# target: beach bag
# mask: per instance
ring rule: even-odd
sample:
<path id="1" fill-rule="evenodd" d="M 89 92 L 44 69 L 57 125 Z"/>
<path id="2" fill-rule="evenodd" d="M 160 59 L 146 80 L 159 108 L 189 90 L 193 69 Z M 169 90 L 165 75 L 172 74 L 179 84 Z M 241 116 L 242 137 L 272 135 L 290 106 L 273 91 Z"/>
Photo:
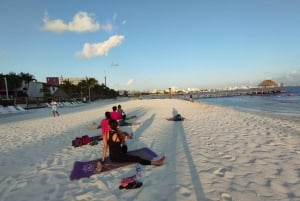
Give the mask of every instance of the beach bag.
<path id="1" fill-rule="evenodd" d="M 80 145 L 85 145 L 89 143 L 90 141 L 90 139 L 88 135 L 84 135 L 83 137 L 82 135 L 81 141 L 82 139 L 82 144 Z"/>
<path id="2" fill-rule="evenodd" d="M 72 141 L 72 145 L 75 147 L 78 147 L 82 145 L 82 139 L 80 137 L 76 137 L 75 140 Z"/>
<path id="3" fill-rule="evenodd" d="M 95 141 L 101 141 L 102 140 L 102 136 L 98 135 L 96 136 L 90 137 L 90 142 Z"/>

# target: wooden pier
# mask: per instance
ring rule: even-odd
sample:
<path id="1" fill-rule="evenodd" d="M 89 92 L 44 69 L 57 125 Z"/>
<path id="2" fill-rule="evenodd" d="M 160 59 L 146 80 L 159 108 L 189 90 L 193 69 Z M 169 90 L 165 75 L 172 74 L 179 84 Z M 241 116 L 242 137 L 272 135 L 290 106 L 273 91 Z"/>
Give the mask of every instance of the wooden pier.
<path id="1" fill-rule="evenodd" d="M 256 88 L 246 89 L 228 90 L 221 90 L 209 91 L 205 91 L 194 93 L 193 92 L 193 97 L 196 98 L 210 98 L 225 97 L 240 96 L 247 95 L 251 96 L 262 95 L 272 95 L 282 93 L 286 93 L 287 91 L 283 88 L 275 87 L 277 88 Z"/>

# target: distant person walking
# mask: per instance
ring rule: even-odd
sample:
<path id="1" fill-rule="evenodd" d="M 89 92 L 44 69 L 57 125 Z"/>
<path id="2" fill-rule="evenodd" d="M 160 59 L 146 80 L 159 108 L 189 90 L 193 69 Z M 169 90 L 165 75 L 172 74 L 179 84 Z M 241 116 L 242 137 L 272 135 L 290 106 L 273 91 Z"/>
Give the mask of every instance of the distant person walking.
<path id="1" fill-rule="evenodd" d="M 51 108 L 53 117 L 59 116 L 59 114 L 57 110 L 57 103 L 53 98 L 51 102 L 50 105 L 51 103 Z"/>
<path id="2" fill-rule="evenodd" d="M 190 96 L 190 101 L 193 102 L 193 97 L 191 93 Z"/>

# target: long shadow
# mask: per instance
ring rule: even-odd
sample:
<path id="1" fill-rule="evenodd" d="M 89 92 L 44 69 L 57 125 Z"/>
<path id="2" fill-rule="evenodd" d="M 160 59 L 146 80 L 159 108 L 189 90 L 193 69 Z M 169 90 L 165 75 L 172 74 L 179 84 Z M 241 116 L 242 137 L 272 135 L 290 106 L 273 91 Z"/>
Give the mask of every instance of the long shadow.
<path id="1" fill-rule="evenodd" d="M 176 137 L 180 138 L 185 154 L 189 169 L 189 171 L 191 174 L 191 179 L 194 186 L 195 191 L 197 200 L 202 201 L 206 201 L 207 199 L 204 194 L 203 190 L 197 170 L 192 157 L 185 134 L 184 129 L 182 123 L 182 121 L 176 121 L 178 122 L 174 122 L 173 131 L 174 134 L 176 134 Z M 173 116 L 179 113 L 178 112 L 175 108 L 172 109 Z"/>
<path id="2" fill-rule="evenodd" d="M 138 123 L 140 122 L 136 119 L 140 118 L 146 114 L 146 113 L 143 108 L 138 108 L 138 109 L 131 111 L 128 113 L 126 113 L 127 117 L 135 116 L 138 118 L 134 118 L 128 119 L 125 121 L 128 123 Z M 126 130 L 127 132 L 129 129 L 131 133 L 133 130 L 134 125 L 128 126 L 130 125 L 123 125 L 125 126 L 120 126 L 120 128 L 122 131 Z"/>
<path id="3" fill-rule="evenodd" d="M 137 142 L 137 144 L 142 144 L 142 146 L 146 146 L 149 147 L 149 145 L 147 145 L 141 142 L 139 139 L 152 124 L 156 115 L 154 113 L 153 115 L 141 123 L 135 131 L 134 133 L 134 137 L 133 137 L 134 142 L 133 142 L 129 142 L 134 144 L 132 144 L 134 147 L 135 142 Z M 146 114 L 146 112 L 143 108 L 139 108 L 135 110 L 130 112 L 131 113 L 127 113 L 127 116 L 131 116 L 133 115 L 137 116 L 137 119 L 140 118 Z M 123 131 L 129 132 L 133 132 L 133 129 L 134 125 L 130 126 L 120 126 L 120 129 Z M 126 120 L 126 122 L 131 122 L 133 123 L 140 122 L 135 119 Z M 133 147 L 129 147 L 130 150 L 135 148 Z"/>
<path id="4" fill-rule="evenodd" d="M 146 120 L 136 129 L 135 133 L 135 137 L 139 138 L 144 132 L 144 131 L 150 127 L 153 122 L 156 115 L 154 114 Z"/>

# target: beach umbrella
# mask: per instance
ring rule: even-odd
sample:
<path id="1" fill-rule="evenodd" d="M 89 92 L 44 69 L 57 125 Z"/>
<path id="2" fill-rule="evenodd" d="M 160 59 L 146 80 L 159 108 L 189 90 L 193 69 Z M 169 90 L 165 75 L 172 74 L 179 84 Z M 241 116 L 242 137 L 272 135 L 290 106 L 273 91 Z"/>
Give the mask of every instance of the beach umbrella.
<path id="1" fill-rule="evenodd" d="M 263 87 L 278 87 L 278 85 L 275 81 L 271 80 L 265 80 L 261 82 L 258 86 Z"/>

